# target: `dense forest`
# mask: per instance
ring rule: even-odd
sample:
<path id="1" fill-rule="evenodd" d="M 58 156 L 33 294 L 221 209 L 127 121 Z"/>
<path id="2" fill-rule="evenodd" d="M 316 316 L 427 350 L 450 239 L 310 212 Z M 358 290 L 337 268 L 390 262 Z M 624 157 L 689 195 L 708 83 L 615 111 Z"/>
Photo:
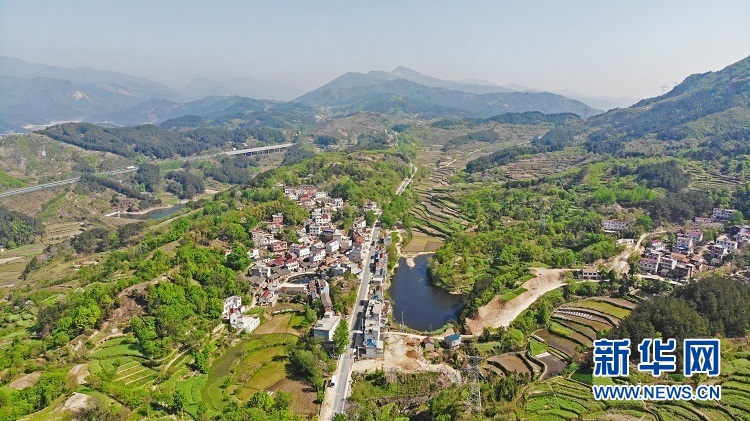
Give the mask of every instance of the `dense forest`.
<path id="1" fill-rule="evenodd" d="M 5 248 L 12 248 L 32 243 L 44 234 L 44 226 L 38 219 L 19 212 L 10 210 L 0 204 L 0 247 Z"/>
<path id="2" fill-rule="evenodd" d="M 91 150 L 109 152 L 130 158 L 140 155 L 158 159 L 165 159 L 180 156 L 190 156 L 218 148 L 227 148 L 245 143 L 259 146 L 286 142 L 287 138 L 280 130 L 273 128 L 246 124 L 234 129 L 212 128 L 199 128 L 180 131 L 171 131 L 152 125 L 117 128 L 106 128 L 86 123 L 66 123 L 47 128 L 39 132 L 57 140 Z"/>

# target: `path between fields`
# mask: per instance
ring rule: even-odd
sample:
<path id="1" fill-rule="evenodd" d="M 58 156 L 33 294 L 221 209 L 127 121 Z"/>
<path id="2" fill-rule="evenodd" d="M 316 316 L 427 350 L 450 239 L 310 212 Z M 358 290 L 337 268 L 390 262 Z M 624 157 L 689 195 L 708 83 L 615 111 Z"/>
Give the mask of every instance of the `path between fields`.
<path id="1" fill-rule="evenodd" d="M 527 290 L 510 301 L 505 301 L 496 296 L 486 305 L 479 308 L 477 317 L 465 320 L 465 327 L 474 335 L 480 335 L 486 327 L 496 328 L 509 326 L 512 321 L 544 294 L 566 284 L 564 274 L 572 269 L 557 269 L 531 268 L 536 275 L 521 286 Z"/>

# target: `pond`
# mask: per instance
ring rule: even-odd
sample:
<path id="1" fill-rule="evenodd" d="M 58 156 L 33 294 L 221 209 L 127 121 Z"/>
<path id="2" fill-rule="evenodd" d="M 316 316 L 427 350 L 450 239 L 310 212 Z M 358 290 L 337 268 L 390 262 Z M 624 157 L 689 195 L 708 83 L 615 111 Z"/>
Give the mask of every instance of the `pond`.
<path id="1" fill-rule="evenodd" d="M 462 296 L 448 293 L 439 289 L 427 280 L 427 263 L 430 255 L 421 255 L 414 258 L 414 266 L 409 268 L 404 257 L 399 259 L 399 264 L 393 277 L 389 291 L 393 304 L 393 324 L 400 324 L 403 316 L 403 322 L 407 327 L 423 331 L 429 331 L 441 328 L 448 320 L 457 318 L 457 312 L 461 306 Z"/>
<path id="2" fill-rule="evenodd" d="M 178 204 L 173 206 L 165 208 L 160 208 L 154 209 L 142 214 L 122 213 L 121 217 L 125 218 L 143 220 L 155 220 L 170 216 L 176 213 L 185 208 L 186 204 Z"/>

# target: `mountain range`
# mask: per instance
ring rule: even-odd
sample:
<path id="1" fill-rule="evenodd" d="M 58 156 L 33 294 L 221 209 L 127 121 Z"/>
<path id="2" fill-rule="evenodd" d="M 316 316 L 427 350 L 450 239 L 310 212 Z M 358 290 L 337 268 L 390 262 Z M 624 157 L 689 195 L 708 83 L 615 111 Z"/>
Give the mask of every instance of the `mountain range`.
<path id="1" fill-rule="evenodd" d="M 710 146 L 714 149 L 722 149 L 724 153 L 728 143 L 738 142 L 736 153 L 743 149 L 747 152 L 750 139 L 750 56 L 718 71 L 692 75 L 663 95 L 653 98 L 645 99 L 626 109 L 616 109 L 590 119 L 586 123 L 589 132 L 587 136 L 590 146 L 610 152 L 620 149 L 633 140 L 653 138 L 663 142 L 676 142 L 673 148 L 679 147 L 688 148 L 690 140 L 704 142 L 698 146 Z M 714 145 L 710 144 L 716 140 L 720 141 Z"/>
<path id="2" fill-rule="evenodd" d="M 0 101 L 0 132 L 19 131 L 57 121 L 80 121 L 116 125 L 133 125 L 147 123 L 158 123 L 185 115 L 205 117 L 260 111 L 279 102 L 253 99 L 242 95 L 291 98 L 301 92 L 298 88 L 249 79 L 235 79 L 224 81 L 198 79 L 190 83 L 180 92 L 157 82 L 116 72 L 102 71 L 89 68 L 68 69 L 60 67 L 26 63 L 16 58 L 0 57 L 0 87 L 4 93 Z M 404 67 L 399 67 L 390 72 L 348 73 L 313 91 L 298 97 L 293 102 L 340 112 L 371 111 L 386 113 L 401 113 L 429 118 L 436 117 L 483 117 L 515 111 L 573 112 L 583 116 L 592 116 L 600 111 L 578 101 L 547 92 L 519 92 L 483 81 L 454 82 L 431 77 Z"/>

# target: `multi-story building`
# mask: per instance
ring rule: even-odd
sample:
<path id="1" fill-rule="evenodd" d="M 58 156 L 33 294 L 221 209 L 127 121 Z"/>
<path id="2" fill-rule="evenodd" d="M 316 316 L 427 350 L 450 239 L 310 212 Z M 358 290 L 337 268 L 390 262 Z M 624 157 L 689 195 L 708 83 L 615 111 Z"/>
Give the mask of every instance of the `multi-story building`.
<path id="1" fill-rule="evenodd" d="M 325 259 L 326 253 L 326 252 L 325 248 L 317 248 L 313 250 L 312 249 L 309 259 L 312 263 L 316 263 L 320 262 Z"/>
<path id="2" fill-rule="evenodd" d="M 711 221 L 719 221 L 721 222 L 730 220 L 735 212 L 738 210 L 732 209 L 714 208 L 711 217 Z"/>
<path id="3" fill-rule="evenodd" d="M 601 275 L 600 271 L 596 268 L 590 266 L 579 270 L 578 273 L 578 278 L 586 280 L 601 280 Z"/>
<path id="4" fill-rule="evenodd" d="M 363 325 L 363 341 L 359 355 L 363 358 L 379 358 L 383 356 L 384 344 L 381 334 L 381 330 L 387 321 L 383 319 L 383 301 L 375 299 L 370 299 L 363 314 L 362 327 Z"/>
<path id="5" fill-rule="evenodd" d="M 222 319 L 229 319 L 230 315 L 235 312 L 241 312 L 245 309 L 242 305 L 242 301 L 240 296 L 232 296 L 223 300 L 223 304 Z"/>
<path id="6" fill-rule="evenodd" d="M 639 267 L 641 271 L 649 273 L 656 274 L 658 270 L 659 266 L 660 258 L 652 259 L 654 258 L 641 258 L 639 262 Z"/>
<path id="7" fill-rule="evenodd" d="M 270 244 L 270 250 L 275 253 L 283 252 L 287 251 L 288 247 L 288 245 L 286 241 L 276 240 Z"/>
<path id="8" fill-rule="evenodd" d="M 326 245 L 326 253 L 329 254 L 333 254 L 339 251 L 340 246 L 339 242 L 335 240 L 330 240 Z"/>
<path id="9" fill-rule="evenodd" d="M 725 247 L 729 253 L 733 253 L 732 252 L 738 249 L 738 245 L 737 241 L 736 241 L 729 239 L 729 237 L 725 235 L 721 235 L 716 239 L 716 243 L 714 244 L 719 245 Z"/>
<path id="10" fill-rule="evenodd" d="M 672 251 L 676 253 L 688 254 L 692 253 L 693 245 L 693 238 L 682 236 L 676 238 L 675 244 Z"/>
<path id="11" fill-rule="evenodd" d="M 609 231 L 621 231 L 627 228 L 628 222 L 623 220 L 608 219 L 603 220 L 603 226 L 604 230 Z"/>
<path id="12" fill-rule="evenodd" d="M 690 238 L 692 238 L 696 244 L 702 242 L 703 240 L 703 235 L 702 231 L 698 230 L 686 230 L 684 236 Z"/>
<path id="13" fill-rule="evenodd" d="M 326 341 L 333 341 L 335 331 L 341 321 L 341 317 L 330 312 L 326 312 L 323 318 L 319 319 L 316 323 L 313 328 L 313 337 L 322 339 Z"/>

